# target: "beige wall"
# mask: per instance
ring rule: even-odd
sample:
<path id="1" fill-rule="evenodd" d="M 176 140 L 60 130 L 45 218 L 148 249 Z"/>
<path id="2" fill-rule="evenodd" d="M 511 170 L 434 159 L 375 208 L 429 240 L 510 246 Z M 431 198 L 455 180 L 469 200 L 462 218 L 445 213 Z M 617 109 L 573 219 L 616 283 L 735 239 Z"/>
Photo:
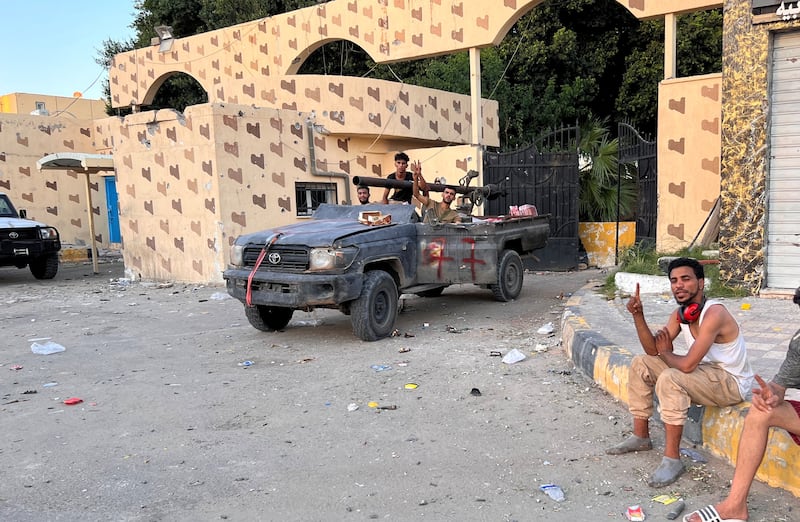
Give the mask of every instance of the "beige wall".
<path id="1" fill-rule="evenodd" d="M 365 153 L 374 140 L 362 138 L 345 138 L 317 133 L 313 136 L 317 172 L 334 171 L 346 175 L 347 179 L 313 176 L 310 161 L 307 113 L 224 104 L 207 104 L 189 107 L 184 115 L 168 109 L 131 115 L 121 120 L 118 129 L 110 129 L 115 135 L 115 160 L 117 171 L 121 227 L 125 245 L 123 255 L 126 267 L 132 277 L 145 279 L 219 282 L 228 260 L 230 246 L 239 234 L 297 222 L 296 182 L 336 182 L 338 200 L 356 199 L 352 176 L 384 177 L 393 171 L 393 156 L 396 150 Z M 468 170 L 478 168 L 478 152 L 475 147 L 465 146 L 414 150 L 395 140 L 415 159 L 422 160 L 426 177 L 445 176 L 449 182 L 456 183 Z M 376 197 L 381 191 L 376 187 L 372 190 Z"/>
<path id="2" fill-rule="evenodd" d="M 64 171 L 37 171 L 36 161 L 52 151 L 75 152 L 95 152 L 93 145 L 93 132 L 94 122 L 87 120 L 76 120 L 72 118 L 3 114 L 0 118 L 0 190 L 9 194 L 18 208 L 27 210 L 29 218 L 54 226 L 59 230 L 62 242 L 77 245 L 89 245 L 91 241 L 86 198 L 85 175 Z M 102 177 L 93 175 L 91 179 L 92 206 L 95 223 L 96 238 L 102 246 L 108 246 L 108 230 L 105 192 Z"/>
<path id="3" fill-rule="evenodd" d="M 269 77 L 281 79 L 294 74 L 313 51 L 330 41 L 345 40 L 360 45 L 376 63 L 415 59 L 499 43 L 513 23 L 543 0 L 430 1 L 422 3 L 409 0 L 382 0 L 370 3 L 353 0 L 334 0 L 322 4 L 173 41 L 170 51 L 160 53 L 157 45 L 117 55 L 109 72 L 113 107 L 149 104 L 163 79 L 172 72 L 183 72 L 196 78 L 209 94 L 209 101 L 248 104 L 267 105 L 268 100 L 262 99 L 262 82 Z"/>
<path id="4" fill-rule="evenodd" d="M 673 252 L 689 245 L 700 230 L 720 193 L 721 74 L 666 80 L 659 85 L 658 137 L 658 204 L 657 249 L 661 252 Z"/>
<path id="5" fill-rule="evenodd" d="M 637 18 L 641 19 L 660 18 L 667 14 L 679 14 L 711 9 L 718 8 L 723 6 L 723 0 L 618 0 L 618 2 L 630 10 Z"/>

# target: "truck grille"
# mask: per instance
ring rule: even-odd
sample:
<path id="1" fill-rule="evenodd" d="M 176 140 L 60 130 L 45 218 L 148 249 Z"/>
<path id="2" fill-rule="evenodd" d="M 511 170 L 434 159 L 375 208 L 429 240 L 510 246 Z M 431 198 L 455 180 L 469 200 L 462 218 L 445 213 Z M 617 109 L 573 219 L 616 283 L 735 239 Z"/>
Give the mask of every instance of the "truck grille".
<path id="1" fill-rule="evenodd" d="M 306 271 L 309 263 L 309 253 L 307 248 L 286 246 L 273 246 L 269 251 L 258 270 L 282 272 L 293 272 L 297 273 Z M 251 267 L 255 266 L 257 260 L 261 252 L 261 247 L 246 247 L 244 253 L 244 266 Z M 279 254 L 279 260 L 275 263 L 274 258 L 271 254 Z"/>
<path id="2" fill-rule="evenodd" d="M 4 229 L 0 230 L 0 240 L 10 240 L 14 241 L 21 240 L 38 239 L 39 237 L 38 229 L 34 228 L 11 228 L 9 229 Z M 16 234 L 16 237 L 11 238 L 10 234 Z"/>

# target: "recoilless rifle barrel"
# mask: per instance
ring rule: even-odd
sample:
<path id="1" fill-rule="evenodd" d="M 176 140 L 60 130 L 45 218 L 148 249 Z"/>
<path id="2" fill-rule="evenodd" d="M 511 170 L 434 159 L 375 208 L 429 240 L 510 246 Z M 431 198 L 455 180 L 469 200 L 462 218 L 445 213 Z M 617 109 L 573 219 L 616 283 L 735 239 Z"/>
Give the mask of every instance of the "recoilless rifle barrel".
<path id="1" fill-rule="evenodd" d="M 380 178 L 354 176 L 352 179 L 354 185 L 371 186 L 394 189 L 411 189 L 414 182 L 400 180 Z M 443 192 L 445 188 L 450 188 L 461 194 L 470 194 L 476 187 L 466 187 L 458 185 L 451 185 L 431 183 L 427 183 L 427 190 L 435 192 Z"/>

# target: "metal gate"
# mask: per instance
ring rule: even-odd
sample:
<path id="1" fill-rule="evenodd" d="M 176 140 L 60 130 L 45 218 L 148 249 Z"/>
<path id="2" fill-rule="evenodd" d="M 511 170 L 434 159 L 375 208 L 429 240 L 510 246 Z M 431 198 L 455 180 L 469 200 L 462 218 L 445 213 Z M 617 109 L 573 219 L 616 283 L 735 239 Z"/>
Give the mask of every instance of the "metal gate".
<path id="1" fill-rule="evenodd" d="M 579 261 L 578 216 L 579 185 L 577 143 L 579 143 L 579 127 L 568 127 L 549 133 L 529 147 L 506 153 L 487 152 L 484 156 L 484 184 L 501 184 L 507 195 L 485 202 L 484 211 L 486 215 L 506 215 L 512 205 L 534 204 L 540 214 L 550 214 L 550 237 L 545 248 L 535 252 L 536 259 L 527 259 L 525 263 L 529 269 L 562 270 L 575 268 Z"/>
<path id="2" fill-rule="evenodd" d="M 657 222 L 657 144 L 655 140 L 645 140 L 633 127 L 626 123 L 618 123 L 619 154 L 619 164 L 629 164 L 637 174 L 637 203 L 635 212 L 636 232 L 636 243 L 644 242 L 655 246 Z"/>
<path id="3" fill-rule="evenodd" d="M 484 211 L 486 215 L 506 215 L 512 205 L 534 204 L 540 214 L 550 214 L 550 236 L 547 247 L 534 253 L 538 259 L 526 260 L 526 267 L 533 269 L 562 270 L 575 268 L 583 258 L 578 233 L 580 184 L 579 179 L 578 143 L 580 143 L 580 130 L 576 125 L 551 132 L 526 148 L 504 153 L 486 152 L 484 156 L 484 184 L 502 184 L 506 194 L 485 203 Z M 657 218 L 657 141 L 644 139 L 633 127 L 626 123 L 618 123 L 617 128 L 619 143 L 618 161 L 622 164 L 628 164 L 636 174 L 638 198 L 635 213 L 637 243 L 644 242 L 655 246 Z"/>

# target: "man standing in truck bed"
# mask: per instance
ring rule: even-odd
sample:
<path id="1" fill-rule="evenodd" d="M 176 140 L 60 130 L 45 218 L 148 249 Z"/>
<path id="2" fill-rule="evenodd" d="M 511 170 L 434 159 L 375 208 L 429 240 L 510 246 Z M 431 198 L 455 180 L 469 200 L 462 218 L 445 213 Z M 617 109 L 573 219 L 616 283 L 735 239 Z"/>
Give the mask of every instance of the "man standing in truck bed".
<path id="1" fill-rule="evenodd" d="M 403 152 L 398 152 L 394 158 L 396 171 L 387 177 L 388 180 L 411 181 L 411 173 L 407 171 L 409 160 L 409 156 Z M 386 204 L 393 203 L 400 203 L 411 204 L 412 192 L 410 188 L 396 188 L 390 199 L 389 195 L 390 189 L 386 187 L 382 199 L 382 203 Z"/>
<path id="2" fill-rule="evenodd" d="M 456 196 L 455 188 L 447 187 L 442 191 L 442 202 L 437 202 L 420 192 L 420 186 L 426 187 L 427 186 L 421 172 L 421 166 L 419 162 L 415 162 L 412 166 L 413 174 L 413 180 L 412 189 L 414 198 L 422 204 L 423 221 L 426 223 L 460 223 L 461 219 L 458 213 L 450 207 Z"/>

